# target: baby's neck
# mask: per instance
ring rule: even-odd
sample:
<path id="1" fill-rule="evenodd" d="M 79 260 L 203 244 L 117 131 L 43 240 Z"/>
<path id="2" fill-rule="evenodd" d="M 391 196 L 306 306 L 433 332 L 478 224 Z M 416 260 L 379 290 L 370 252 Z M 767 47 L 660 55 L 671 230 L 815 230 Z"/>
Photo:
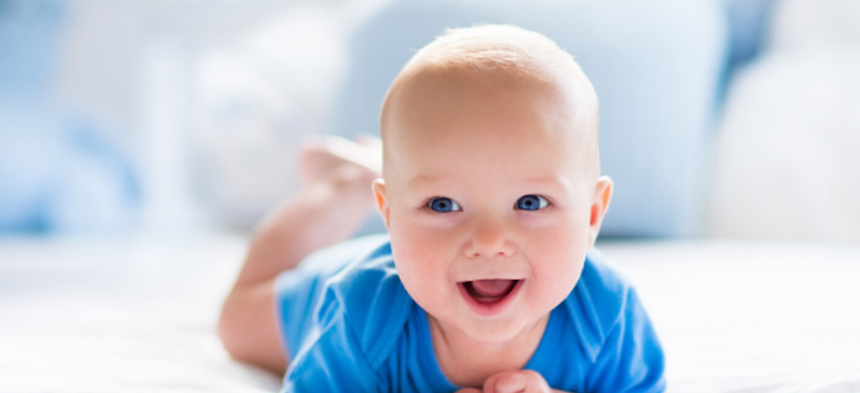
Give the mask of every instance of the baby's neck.
<path id="1" fill-rule="evenodd" d="M 443 373 L 451 383 L 463 387 L 475 387 L 480 388 L 487 378 L 497 373 L 504 371 L 522 369 L 532 357 L 540 342 L 550 316 L 546 316 L 533 325 L 527 327 L 513 339 L 507 342 L 498 344 L 488 344 L 472 339 L 456 328 L 444 324 L 428 314 L 428 319 L 432 340 L 437 361 Z"/>

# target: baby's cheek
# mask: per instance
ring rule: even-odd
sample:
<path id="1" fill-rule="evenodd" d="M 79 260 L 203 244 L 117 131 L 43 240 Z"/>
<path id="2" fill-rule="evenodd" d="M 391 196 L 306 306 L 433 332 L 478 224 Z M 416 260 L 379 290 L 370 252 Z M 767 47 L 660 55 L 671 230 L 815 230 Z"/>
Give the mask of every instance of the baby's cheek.
<path id="1" fill-rule="evenodd" d="M 391 234 L 393 255 L 398 272 L 406 288 L 413 297 L 420 297 L 429 292 L 437 291 L 440 277 L 444 277 L 444 272 L 438 271 L 443 267 L 437 254 L 438 250 L 431 236 L 423 236 L 419 233 L 403 231 L 403 232 Z"/>
<path id="2" fill-rule="evenodd" d="M 568 224 L 566 225 L 556 225 L 539 228 L 527 232 L 524 243 L 524 247 L 528 250 L 530 254 L 538 254 L 545 258 L 556 259 L 573 256 L 579 254 L 585 255 L 588 242 L 588 230 L 587 226 L 576 226 Z"/>
<path id="3" fill-rule="evenodd" d="M 561 301 L 574 287 L 581 273 L 587 249 L 587 239 L 581 239 L 582 235 L 575 228 L 563 227 L 544 233 L 536 233 L 534 237 L 529 240 L 534 247 L 530 251 L 530 258 L 535 277 L 548 302 Z"/>
<path id="4" fill-rule="evenodd" d="M 420 260 L 425 261 L 420 265 L 434 264 L 438 262 L 442 262 L 442 255 L 450 254 L 454 243 L 450 236 L 452 231 L 408 223 L 408 224 L 394 228 L 390 233 L 393 247 L 401 249 L 403 256 L 415 261 Z"/>

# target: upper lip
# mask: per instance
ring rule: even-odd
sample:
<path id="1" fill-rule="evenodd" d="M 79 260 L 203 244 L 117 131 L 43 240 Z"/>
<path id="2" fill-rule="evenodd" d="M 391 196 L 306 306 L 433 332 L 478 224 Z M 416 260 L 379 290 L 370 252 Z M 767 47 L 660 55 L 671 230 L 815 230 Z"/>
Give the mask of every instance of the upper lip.
<path id="1" fill-rule="evenodd" d="M 482 280 L 526 280 L 529 272 L 526 262 L 518 259 L 483 259 L 471 261 L 468 263 L 460 264 L 454 275 L 456 282 L 464 282 Z"/>
<path id="2" fill-rule="evenodd" d="M 456 282 L 461 283 L 483 280 L 510 280 L 515 281 L 524 280 L 524 278 L 520 277 L 510 277 L 492 276 L 489 276 L 485 277 L 480 277 L 469 279 L 463 280 L 459 280 Z"/>

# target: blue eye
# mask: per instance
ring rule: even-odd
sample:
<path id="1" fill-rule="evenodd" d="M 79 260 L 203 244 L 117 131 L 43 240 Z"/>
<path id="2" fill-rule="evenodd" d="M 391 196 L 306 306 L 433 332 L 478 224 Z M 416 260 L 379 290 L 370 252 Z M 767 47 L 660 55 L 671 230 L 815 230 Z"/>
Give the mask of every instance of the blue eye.
<path id="1" fill-rule="evenodd" d="M 426 205 L 435 212 L 444 213 L 463 210 L 456 202 L 449 198 L 445 197 L 437 197 L 430 200 Z"/>
<path id="2" fill-rule="evenodd" d="M 522 210 L 533 211 L 538 210 L 544 208 L 548 205 L 548 201 L 544 198 L 540 196 L 534 195 L 525 195 L 519 199 L 516 203 L 516 208 Z"/>

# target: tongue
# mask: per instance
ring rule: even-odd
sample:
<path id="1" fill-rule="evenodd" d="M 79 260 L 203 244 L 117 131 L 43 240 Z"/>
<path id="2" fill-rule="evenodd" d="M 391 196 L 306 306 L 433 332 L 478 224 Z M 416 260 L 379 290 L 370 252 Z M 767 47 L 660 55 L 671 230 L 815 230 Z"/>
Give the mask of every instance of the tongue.
<path id="1" fill-rule="evenodd" d="M 476 294 L 483 297 L 499 297 L 508 293 L 512 288 L 516 282 L 515 280 L 506 280 L 497 279 L 493 280 L 478 280 L 470 282 Z"/>

